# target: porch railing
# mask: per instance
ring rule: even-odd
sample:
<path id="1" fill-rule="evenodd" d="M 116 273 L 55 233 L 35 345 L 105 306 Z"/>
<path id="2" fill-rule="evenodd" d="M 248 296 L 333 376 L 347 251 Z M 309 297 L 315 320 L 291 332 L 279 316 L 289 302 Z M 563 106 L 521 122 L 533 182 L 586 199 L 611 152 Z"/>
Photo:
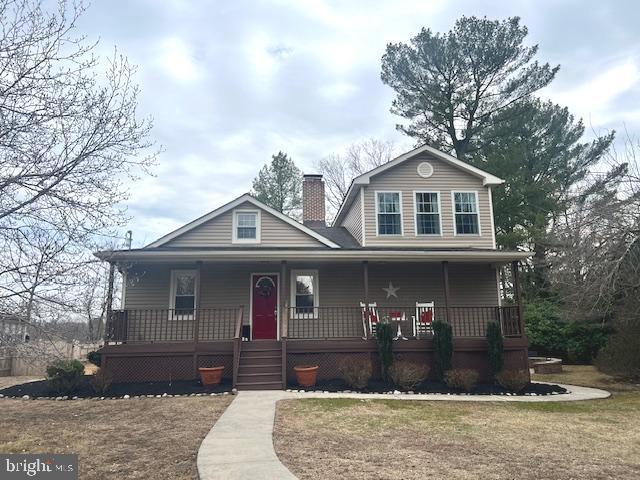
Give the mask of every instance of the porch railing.
<path id="1" fill-rule="evenodd" d="M 288 312 L 288 339 L 352 338 L 370 336 L 368 330 L 363 324 L 363 312 L 360 307 L 338 306 L 322 306 L 318 307 L 304 308 L 289 307 Z M 454 337 L 485 337 L 487 324 L 492 321 L 498 322 L 505 337 L 520 337 L 522 333 L 518 305 L 507 306 L 464 306 L 434 307 L 433 320 L 440 320 L 451 323 Z M 416 306 L 394 306 L 392 307 L 377 307 L 377 320 L 382 321 L 393 321 L 395 328 L 399 325 L 403 336 L 408 338 L 415 337 L 413 318 L 416 314 Z"/>
<path id="2" fill-rule="evenodd" d="M 166 309 L 147 309 L 113 310 L 106 323 L 106 341 L 117 343 L 148 343 L 187 342 L 221 340 L 229 340 L 234 338 L 236 332 L 239 307 L 190 310 Z"/>

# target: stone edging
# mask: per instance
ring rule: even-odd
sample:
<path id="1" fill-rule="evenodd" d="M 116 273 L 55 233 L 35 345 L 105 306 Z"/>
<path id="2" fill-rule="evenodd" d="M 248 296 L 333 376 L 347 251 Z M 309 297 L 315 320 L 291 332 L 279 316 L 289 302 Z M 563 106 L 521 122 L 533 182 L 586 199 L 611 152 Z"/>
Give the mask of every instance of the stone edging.
<path id="1" fill-rule="evenodd" d="M 568 393 L 552 395 L 475 395 L 453 394 L 438 394 L 374 393 L 373 394 L 332 392 L 283 392 L 283 399 L 308 398 L 347 398 L 381 400 L 387 399 L 402 400 L 435 401 L 467 401 L 490 402 L 557 402 L 602 399 L 610 397 L 610 392 L 595 388 L 553 383 L 566 389 Z M 538 383 L 548 383 L 546 382 L 534 382 Z"/>

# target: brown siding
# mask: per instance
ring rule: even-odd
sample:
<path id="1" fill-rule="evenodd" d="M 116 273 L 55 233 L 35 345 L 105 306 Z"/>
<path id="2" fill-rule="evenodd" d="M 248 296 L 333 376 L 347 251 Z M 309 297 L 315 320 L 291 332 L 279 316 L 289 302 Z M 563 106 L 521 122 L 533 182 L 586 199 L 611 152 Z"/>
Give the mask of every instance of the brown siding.
<path id="1" fill-rule="evenodd" d="M 233 209 L 191 230 L 168 242 L 165 246 L 178 247 L 234 246 L 246 247 L 248 244 L 232 244 Z M 263 210 L 261 214 L 261 242 L 250 246 L 274 246 L 285 247 L 290 246 L 294 247 L 307 246 L 313 247 L 324 246 L 321 242 Z M 258 210 L 254 204 L 245 203 L 235 208 L 239 210 Z"/>
<path id="2" fill-rule="evenodd" d="M 347 212 L 341 225 L 345 227 L 358 242 L 362 245 L 362 219 L 361 198 L 360 194 L 358 194 Z"/>
<path id="3" fill-rule="evenodd" d="M 433 246 L 493 248 L 493 242 L 490 201 L 488 188 L 482 185 L 482 180 L 442 161 L 429 156 L 420 156 L 373 177 L 370 184 L 364 188 L 365 202 L 365 233 L 367 246 L 380 246 L 384 245 L 397 246 Z M 375 191 L 402 191 L 403 236 L 376 236 Z M 442 236 L 415 236 L 414 206 L 413 191 L 440 191 L 442 229 Z M 453 209 L 451 191 L 478 191 L 481 235 L 454 235 Z M 428 161 L 434 168 L 434 174 L 428 178 L 422 178 L 417 173 L 417 166 L 424 161 Z"/>

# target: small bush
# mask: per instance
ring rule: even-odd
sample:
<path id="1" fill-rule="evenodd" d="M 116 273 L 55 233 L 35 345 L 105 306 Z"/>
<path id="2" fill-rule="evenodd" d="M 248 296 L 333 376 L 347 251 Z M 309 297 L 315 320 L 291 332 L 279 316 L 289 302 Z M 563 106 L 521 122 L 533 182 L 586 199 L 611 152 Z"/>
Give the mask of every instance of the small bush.
<path id="1" fill-rule="evenodd" d="M 504 370 L 496 375 L 496 379 L 502 387 L 512 392 L 519 393 L 529 384 L 529 373 L 525 370 Z"/>
<path id="2" fill-rule="evenodd" d="M 474 389 L 477 383 L 479 375 L 476 370 L 466 369 L 450 369 L 445 374 L 445 382 L 449 388 L 456 390 L 462 390 L 468 392 Z"/>
<path id="3" fill-rule="evenodd" d="M 497 322 L 492 321 L 487 324 L 486 334 L 488 345 L 488 361 L 490 370 L 492 377 L 502 370 L 504 360 L 503 357 L 503 343 L 502 332 L 500 326 Z"/>
<path id="4" fill-rule="evenodd" d="M 87 360 L 94 365 L 98 366 L 99 368 L 101 365 L 101 355 L 99 352 L 95 351 L 91 351 L 87 353 Z"/>
<path id="5" fill-rule="evenodd" d="M 388 379 L 388 371 L 393 362 L 393 355 L 392 351 L 393 345 L 393 329 L 391 325 L 387 323 L 379 323 L 376 330 L 376 334 L 379 354 L 379 358 L 381 363 L 381 373 L 384 380 Z"/>
<path id="6" fill-rule="evenodd" d="M 452 364 L 453 348 L 453 338 L 451 325 L 442 321 L 437 320 L 433 322 L 432 327 L 434 332 L 433 343 L 436 374 L 439 380 L 443 380 L 446 371 L 450 369 Z"/>
<path id="7" fill-rule="evenodd" d="M 84 365 L 78 360 L 58 360 L 48 366 L 46 370 L 47 379 L 52 390 L 57 393 L 62 394 L 69 394 L 76 390 L 79 386 L 84 374 Z"/>
<path id="8" fill-rule="evenodd" d="M 98 394 L 104 394 L 108 390 L 112 383 L 113 379 L 112 375 L 104 369 L 100 368 L 95 373 L 91 378 L 90 382 L 94 391 Z"/>
<path id="9" fill-rule="evenodd" d="M 426 365 L 420 365 L 415 363 L 404 361 L 395 361 L 389 369 L 389 377 L 394 384 L 404 390 L 410 390 L 414 388 L 428 377 L 429 369 Z"/>
<path id="10" fill-rule="evenodd" d="M 370 360 L 360 359 L 362 360 L 351 360 L 342 362 L 339 366 L 339 371 L 343 380 L 344 380 L 347 385 L 354 389 L 362 389 L 366 387 L 372 375 L 372 366 Z"/>

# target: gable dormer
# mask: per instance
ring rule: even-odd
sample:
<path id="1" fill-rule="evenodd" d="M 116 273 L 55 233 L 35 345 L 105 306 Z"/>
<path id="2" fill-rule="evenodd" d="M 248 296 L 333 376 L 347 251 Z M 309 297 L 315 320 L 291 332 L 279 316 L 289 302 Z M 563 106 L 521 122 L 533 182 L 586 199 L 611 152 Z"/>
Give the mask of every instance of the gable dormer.
<path id="1" fill-rule="evenodd" d="M 338 245 L 310 228 L 271 208 L 246 193 L 231 202 L 197 219 L 153 242 L 145 248 L 169 247 L 196 247 L 205 248 L 210 247 L 267 248 L 290 247 L 338 248 Z"/>
<path id="2" fill-rule="evenodd" d="M 354 179 L 344 204 L 336 218 L 336 225 L 344 226 L 365 247 L 392 247 L 495 248 L 491 187 L 503 182 L 498 178 L 428 146 L 424 146 L 397 158 L 388 163 Z"/>

